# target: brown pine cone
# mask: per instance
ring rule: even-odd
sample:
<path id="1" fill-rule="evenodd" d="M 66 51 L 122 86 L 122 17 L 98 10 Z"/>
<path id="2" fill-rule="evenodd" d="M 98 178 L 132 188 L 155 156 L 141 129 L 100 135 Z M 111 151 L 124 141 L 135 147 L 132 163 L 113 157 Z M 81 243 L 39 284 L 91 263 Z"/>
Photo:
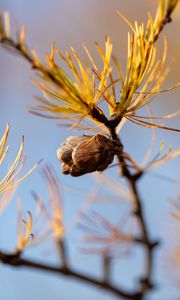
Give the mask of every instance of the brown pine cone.
<path id="1" fill-rule="evenodd" d="M 105 170 L 108 166 L 112 162 L 114 158 L 113 143 L 106 137 L 100 134 L 95 135 L 97 136 L 84 135 L 77 137 L 73 136 L 69 137 L 57 151 L 57 157 L 62 163 L 61 170 L 63 174 L 69 174 L 73 176 L 79 176 L 96 171 L 101 171 Z"/>

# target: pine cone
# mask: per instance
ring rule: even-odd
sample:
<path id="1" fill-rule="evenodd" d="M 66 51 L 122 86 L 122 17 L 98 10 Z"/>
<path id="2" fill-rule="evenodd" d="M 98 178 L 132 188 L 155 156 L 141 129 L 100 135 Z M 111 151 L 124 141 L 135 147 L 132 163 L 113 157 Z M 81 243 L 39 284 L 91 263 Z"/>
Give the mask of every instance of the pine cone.
<path id="1" fill-rule="evenodd" d="M 96 171 L 102 171 L 106 169 L 108 165 L 112 162 L 114 158 L 113 143 L 106 137 L 100 134 L 95 135 L 97 136 L 83 135 L 78 137 L 72 136 L 67 139 L 57 151 L 57 157 L 62 163 L 61 170 L 63 174 L 69 174 L 73 176 L 79 176 Z"/>

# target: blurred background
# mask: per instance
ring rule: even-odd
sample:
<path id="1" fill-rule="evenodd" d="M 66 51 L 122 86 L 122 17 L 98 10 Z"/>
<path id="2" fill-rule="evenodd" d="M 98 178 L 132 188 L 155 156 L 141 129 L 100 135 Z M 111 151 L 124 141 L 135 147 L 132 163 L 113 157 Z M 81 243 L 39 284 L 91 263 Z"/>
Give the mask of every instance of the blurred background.
<path id="1" fill-rule="evenodd" d="M 20 58 L 7 53 L 4 49 L 0 49 L 0 135 L 3 134 L 7 121 L 11 124 L 9 144 L 11 148 L 8 157 L 9 164 L 17 152 L 23 133 L 25 137 L 25 152 L 29 156 L 26 165 L 27 170 L 36 162 L 42 158 L 44 163 L 50 163 L 57 172 L 61 181 L 65 223 L 69 229 L 67 233 L 72 265 L 78 269 L 89 274 L 99 276 L 101 275 L 101 259 L 94 255 L 85 255 L 79 250 L 82 246 L 81 239 L 82 232 L 75 230 L 70 226 L 77 213 L 91 193 L 97 189 L 100 196 L 93 205 L 93 209 L 98 211 L 114 223 L 118 221 L 121 216 L 125 206 L 129 204 L 121 196 L 110 189 L 105 192 L 103 185 L 97 184 L 95 176 L 91 175 L 86 175 L 80 178 L 71 178 L 60 173 L 60 166 L 56 158 L 56 150 L 59 146 L 71 133 L 65 128 L 57 126 L 57 121 L 43 119 L 28 113 L 28 107 L 33 106 L 35 102 L 32 96 L 41 94 L 31 81 L 35 76 L 27 62 Z M 14 22 L 18 22 L 19 26 L 27 25 L 27 40 L 29 45 L 34 48 L 42 59 L 50 51 L 51 43 L 55 41 L 57 47 L 64 51 L 72 46 L 76 49 L 82 58 L 87 59 L 81 45 L 84 42 L 98 63 L 99 58 L 93 42 L 98 41 L 103 47 L 106 34 L 110 36 L 112 41 L 114 54 L 121 59 L 122 65 L 126 63 L 128 25 L 117 15 L 117 9 L 131 20 L 144 21 L 148 11 L 154 12 L 158 1 L 123 0 L 77 0 L 27 1 L 19 0 L 13 1 L 1 0 L 0 9 L 9 11 Z M 170 205 L 167 198 L 177 199 L 178 187 L 174 181 L 166 181 L 161 178 L 148 175 L 140 182 L 140 191 L 145 204 L 145 211 L 152 238 L 161 238 L 162 243 L 156 254 L 155 275 L 154 279 L 158 287 L 148 298 L 156 300 L 172 300 L 179 299 L 180 290 L 177 289 L 168 266 L 167 257 L 167 247 L 172 237 L 170 216 L 169 218 Z M 49 299 L 78 300 L 90 298 L 108 300 L 117 298 L 113 295 L 73 280 L 46 273 L 23 269 L 17 270 L 7 266 L 0 265 L 0 293 L 5 300 L 18 299 L 41 299 L 45 300 Z M 30 194 L 33 189 L 47 201 L 45 186 L 37 169 L 32 175 L 21 184 L 8 207 L 0 217 L 0 249 L 10 251 L 16 247 L 16 222 L 18 193 L 22 198 L 24 211 L 31 210 L 33 214 L 35 204 Z M 180 81 L 180 5 L 173 16 L 173 22 L 165 28 L 159 41 L 159 56 L 161 52 L 163 41 L 162 36 L 166 35 L 168 42 L 168 55 L 166 64 L 170 67 L 170 72 L 162 88 L 167 88 Z M 138 276 L 137 271 L 142 274 L 143 268 L 142 252 L 138 250 L 131 253 L 130 257 L 123 256 L 114 260 L 112 277 L 114 281 L 128 288 L 132 288 L 137 285 Z M 152 129 L 144 129 L 127 122 L 121 132 L 121 138 L 127 152 L 141 162 L 151 143 Z M 178 110 L 180 90 L 176 89 L 168 93 L 162 94 L 153 102 L 152 107 L 156 115 L 161 115 L 173 112 Z M 52 241 L 33 249 L 27 249 L 26 256 L 43 260 L 54 263 L 58 263 L 58 256 Z M 154 154 L 158 151 L 161 142 L 164 141 L 167 150 L 170 144 L 175 150 L 178 146 L 178 134 L 158 129 Z M 156 173 L 179 179 L 178 159 L 158 169 Z M 178 119 L 166 122 L 166 126 L 178 127 Z M 116 168 L 112 168 L 107 175 L 112 177 L 117 174 Z M 102 197 L 109 194 L 109 199 Z"/>

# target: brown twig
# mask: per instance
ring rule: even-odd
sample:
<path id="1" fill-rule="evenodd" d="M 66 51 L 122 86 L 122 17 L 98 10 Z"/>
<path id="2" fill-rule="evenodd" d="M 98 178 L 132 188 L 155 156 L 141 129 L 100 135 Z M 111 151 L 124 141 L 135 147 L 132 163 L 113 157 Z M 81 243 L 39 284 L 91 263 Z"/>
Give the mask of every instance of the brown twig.
<path id="1" fill-rule="evenodd" d="M 56 241 L 56 245 L 59 253 L 59 258 L 60 256 L 61 263 L 64 269 L 66 269 L 68 265 L 68 251 L 67 246 L 64 239 L 60 239 Z"/>
<path id="2" fill-rule="evenodd" d="M 0 252 L 0 260 L 2 263 L 16 267 L 25 267 L 39 270 L 44 271 L 52 272 L 52 273 L 60 275 L 63 275 L 67 277 L 71 277 L 77 280 L 91 284 L 102 289 L 104 289 L 116 295 L 117 296 L 122 297 L 126 299 L 139 300 L 141 299 L 141 293 L 137 292 L 128 292 L 110 283 L 105 282 L 94 278 L 83 274 L 79 272 L 74 271 L 69 267 L 57 267 L 50 265 L 21 258 L 21 256 L 19 255 L 13 255 L 5 254 L 4 252 Z"/>
<path id="3" fill-rule="evenodd" d="M 120 164 L 121 173 L 126 179 L 128 183 L 130 191 L 134 201 L 133 200 L 134 205 L 133 214 L 136 218 L 139 224 L 139 226 L 141 230 L 141 234 L 140 241 L 144 248 L 146 256 L 146 266 L 145 275 L 144 277 L 140 279 L 141 285 L 141 287 L 142 299 L 148 290 L 153 288 L 154 286 L 152 282 L 153 268 L 153 253 L 156 246 L 158 246 L 159 242 L 160 241 L 151 241 L 150 236 L 146 222 L 146 220 L 144 214 L 143 205 L 138 191 L 137 184 L 138 181 L 143 174 L 141 171 L 134 174 L 131 174 L 126 162 L 125 157 L 123 154 L 122 148 L 122 144 L 118 136 L 117 136 L 114 128 L 111 128 L 111 132 L 114 140 L 117 147 L 116 153 Z M 118 147 L 118 143 L 119 145 L 119 150 Z"/>
<path id="4" fill-rule="evenodd" d="M 70 268 L 67 263 L 66 252 L 64 248 L 64 244 L 59 243 L 59 249 L 62 256 L 63 253 L 63 267 L 58 267 L 29 260 L 22 258 L 20 254 L 7 254 L 3 252 L 0 252 L 0 262 L 16 267 L 24 267 L 51 272 L 55 274 L 67 276 L 96 286 L 97 287 L 107 290 L 116 295 L 125 299 L 134 299 L 138 300 L 143 299 L 146 293 L 153 288 L 152 280 L 154 260 L 154 250 L 158 243 L 151 240 L 148 228 L 144 214 L 143 204 L 138 191 L 137 184 L 139 179 L 143 173 L 138 171 L 134 174 L 131 174 L 125 158 L 123 154 L 123 148 L 120 140 L 116 134 L 115 129 L 121 120 L 121 116 L 112 116 L 109 121 L 96 106 L 91 112 L 92 117 L 105 125 L 109 129 L 110 135 L 115 147 L 117 156 L 119 160 L 122 174 L 126 179 L 128 183 L 134 202 L 134 206 L 133 213 L 137 220 L 141 231 L 141 235 L 138 241 L 144 247 L 146 259 L 145 277 L 140 279 L 141 284 L 140 289 L 136 292 L 128 292 L 111 284 L 110 279 L 106 280 L 99 280 L 75 271 Z M 32 68 L 37 70 L 47 77 L 55 84 L 61 88 L 61 84 L 55 76 L 46 68 L 34 59 L 33 55 L 27 48 L 11 39 L 12 38 L 2 37 L 0 43 L 6 47 L 9 48 L 22 56 L 31 64 Z M 153 41 L 153 44 L 158 38 L 160 33 L 166 24 L 171 21 L 171 14 L 174 8 L 175 7 L 169 5 L 169 7 L 164 18 L 160 24 L 158 32 Z M 128 92 L 126 96 L 128 96 Z"/>

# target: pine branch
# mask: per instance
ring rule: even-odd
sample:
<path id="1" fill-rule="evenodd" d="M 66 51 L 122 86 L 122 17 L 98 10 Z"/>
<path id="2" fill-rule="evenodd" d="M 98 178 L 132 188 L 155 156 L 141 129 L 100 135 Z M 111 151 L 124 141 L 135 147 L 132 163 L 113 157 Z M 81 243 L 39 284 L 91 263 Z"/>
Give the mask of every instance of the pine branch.
<path id="1" fill-rule="evenodd" d="M 134 203 L 133 214 L 137 220 L 140 228 L 141 233 L 140 240 L 145 252 L 146 258 L 145 274 L 143 278 L 140 278 L 141 287 L 141 291 L 142 297 L 148 292 L 146 291 L 153 289 L 154 285 L 152 281 L 153 274 L 154 258 L 154 252 L 155 248 L 159 245 L 159 241 L 151 241 L 150 235 L 147 224 L 144 214 L 143 204 L 138 191 L 137 184 L 144 172 L 138 171 L 134 174 L 131 174 L 123 154 L 122 148 L 122 144 L 118 136 L 117 136 L 114 129 L 112 127 L 111 131 L 117 146 L 119 143 L 120 147 L 118 152 L 118 146 L 116 152 L 120 165 L 121 173 L 126 179 L 130 189 L 132 198 Z M 116 139 L 115 140 L 115 135 L 116 135 Z"/>
<path id="2" fill-rule="evenodd" d="M 125 299 L 140 300 L 142 295 L 138 292 L 128 292 L 120 288 L 115 286 L 109 282 L 104 282 L 103 280 L 99 280 L 94 278 L 75 271 L 73 270 L 69 267 L 56 267 L 51 265 L 45 264 L 38 262 L 21 258 L 19 255 L 10 255 L 3 252 L 0 252 L 0 261 L 5 264 L 15 267 L 19 268 L 20 267 L 25 267 L 31 269 L 45 271 L 53 273 L 62 276 L 62 275 L 66 277 L 71 277 L 74 279 L 79 280 L 82 282 L 88 283 L 105 290 Z"/>

